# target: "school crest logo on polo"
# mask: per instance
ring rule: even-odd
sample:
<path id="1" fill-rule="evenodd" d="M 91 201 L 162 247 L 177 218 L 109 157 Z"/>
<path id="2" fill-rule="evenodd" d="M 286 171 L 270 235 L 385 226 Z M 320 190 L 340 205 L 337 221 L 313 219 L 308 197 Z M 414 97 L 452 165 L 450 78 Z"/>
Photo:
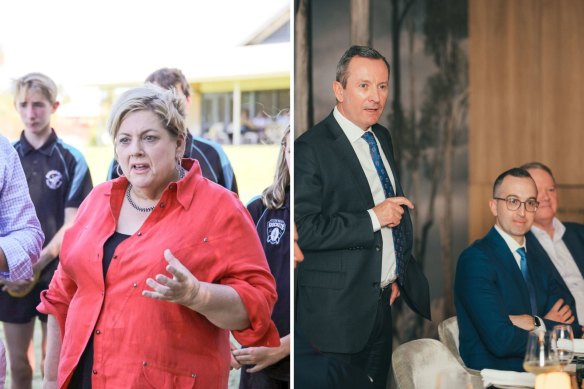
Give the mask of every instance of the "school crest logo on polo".
<path id="1" fill-rule="evenodd" d="M 275 245 L 279 244 L 280 241 L 286 229 L 286 224 L 284 220 L 278 219 L 272 219 L 268 221 L 267 230 L 267 243 Z"/>
<path id="2" fill-rule="evenodd" d="M 46 181 L 46 185 L 51 189 L 55 190 L 59 188 L 63 183 L 62 175 L 59 171 L 55 170 L 52 170 L 47 173 L 45 177 Z"/>

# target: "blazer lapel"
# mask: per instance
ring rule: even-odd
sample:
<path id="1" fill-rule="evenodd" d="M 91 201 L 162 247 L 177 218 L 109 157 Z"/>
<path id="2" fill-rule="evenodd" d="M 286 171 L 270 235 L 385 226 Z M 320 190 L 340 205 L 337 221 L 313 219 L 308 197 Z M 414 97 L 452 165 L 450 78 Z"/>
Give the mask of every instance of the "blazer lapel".
<path id="1" fill-rule="evenodd" d="M 494 227 L 488 232 L 488 237 L 491 241 L 495 256 L 500 263 L 505 273 L 509 275 L 514 285 L 516 285 L 522 302 L 528 310 L 526 311 L 531 313 L 531 305 L 530 298 L 526 283 L 514 256 L 504 240 Z M 512 287 L 511 285 L 503 287 Z"/>
<path id="2" fill-rule="evenodd" d="M 578 235 L 574 233 L 572 229 L 566 226 L 566 230 L 563 239 L 567 247 L 578 267 L 583 277 L 584 277 L 584 253 L 582 250 L 583 243 L 580 239 Z"/>
<path id="3" fill-rule="evenodd" d="M 351 174 L 355 184 L 355 191 L 360 194 L 367 208 L 371 208 L 375 205 L 373 199 L 368 181 L 355 152 L 351 144 L 332 114 L 332 112 L 325 121 L 326 127 L 332 134 L 334 139 L 332 147 L 345 167 L 340 166 L 334 167 L 338 169 L 343 169 L 349 174 Z"/>
<path id="4" fill-rule="evenodd" d="M 526 243 L 528 251 L 532 256 L 536 256 L 546 263 L 545 264 L 549 266 L 549 271 L 551 271 L 554 279 L 564 288 L 568 291 L 568 288 L 563 279 L 557 270 L 551 259 L 537 238 L 530 230 L 526 235 Z"/>

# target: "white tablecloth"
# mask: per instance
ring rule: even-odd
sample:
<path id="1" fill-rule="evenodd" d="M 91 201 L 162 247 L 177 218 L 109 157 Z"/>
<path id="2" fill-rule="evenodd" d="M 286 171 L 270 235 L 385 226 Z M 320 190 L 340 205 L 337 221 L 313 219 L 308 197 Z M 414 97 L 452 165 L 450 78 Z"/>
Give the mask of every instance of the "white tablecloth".
<path id="1" fill-rule="evenodd" d="M 535 375 L 531 373 L 525 372 L 506 371 L 490 369 L 483 369 L 480 373 L 483 380 L 483 384 L 485 388 L 492 385 L 501 388 L 533 388 L 535 384 Z"/>

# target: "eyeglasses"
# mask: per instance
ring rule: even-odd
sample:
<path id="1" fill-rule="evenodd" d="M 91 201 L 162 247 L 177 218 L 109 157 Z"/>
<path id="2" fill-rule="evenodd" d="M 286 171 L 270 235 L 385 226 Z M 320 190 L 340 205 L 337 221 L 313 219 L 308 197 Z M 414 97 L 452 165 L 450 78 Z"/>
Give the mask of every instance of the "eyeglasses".
<path id="1" fill-rule="evenodd" d="M 523 202 L 518 199 L 514 197 L 502 198 L 498 198 L 494 197 L 495 200 L 505 201 L 507 209 L 511 211 L 515 211 L 519 209 L 523 203 L 527 212 L 536 212 L 540 203 L 534 199 L 529 199 Z"/>

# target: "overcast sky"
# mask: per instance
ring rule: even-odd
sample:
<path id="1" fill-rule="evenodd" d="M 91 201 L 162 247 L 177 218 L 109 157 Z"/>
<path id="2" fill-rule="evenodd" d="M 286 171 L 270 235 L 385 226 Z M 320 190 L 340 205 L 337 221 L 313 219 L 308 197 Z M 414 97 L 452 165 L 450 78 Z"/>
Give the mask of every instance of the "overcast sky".
<path id="1" fill-rule="evenodd" d="M 101 0 L 97 1 L 67 0 L 0 0 L 0 65 L 0 88 L 5 88 L 12 79 L 33 71 L 45 72 L 60 84 L 81 84 L 98 73 L 101 79 L 122 69 L 124 74 L 133 68 L 142 69 L 146 62 L 152 70 L 162 66 L 179 66 L 185 56 L 202 61 L 213 61 L 213 55 L 223 48 L 236 46 L 258 30 L 281 10 L 289 6 L 291 0 Z"/>

